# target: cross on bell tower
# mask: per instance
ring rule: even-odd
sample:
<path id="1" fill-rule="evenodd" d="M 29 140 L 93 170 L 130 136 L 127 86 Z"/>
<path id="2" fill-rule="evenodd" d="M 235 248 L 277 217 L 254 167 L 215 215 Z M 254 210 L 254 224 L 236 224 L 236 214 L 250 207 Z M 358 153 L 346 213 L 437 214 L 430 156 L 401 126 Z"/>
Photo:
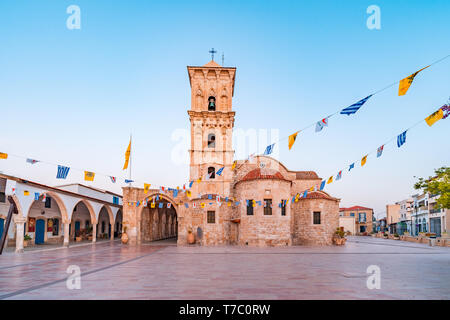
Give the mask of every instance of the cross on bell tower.
<path id="1" fill-rule="evenodd" d="M 218 52 L 213 48 L 208 52 L 211 54 L 212 58 L 213 62 L 214 60 L 214 54 Z"/>

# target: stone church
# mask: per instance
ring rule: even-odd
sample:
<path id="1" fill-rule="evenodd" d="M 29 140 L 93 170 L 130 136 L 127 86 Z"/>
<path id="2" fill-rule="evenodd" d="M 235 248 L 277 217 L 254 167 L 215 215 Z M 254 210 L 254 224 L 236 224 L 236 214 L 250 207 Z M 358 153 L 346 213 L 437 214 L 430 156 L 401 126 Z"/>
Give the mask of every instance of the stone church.
<path id="1" fill-rule="evenodd" d="M 203 66 L 187 66 L 191 90 L 191 108 L 187 112 L 189 116 L 191 131 L 190 166 L 190 181 L 195 181 L 190 188 L 177 190 L 150 189 L 146 194 L 142 188 L 128 187 L 123 188 L 123 225 L 126 229 L 130 244 L 176 237 L 178 245 L 187 245 L 188 233 L 194 233 L 196 244 L 209 246 L 220 245 L 276 246 L 297 245 L 330 245 L 339 220 L 339 200 L 322 191 L 309 192 L 307 196 L 291 201 L 298 194 L 321 183 L 322 179 L 313 171 L 290 171 L 282 163 L 268 156 L 256 156 L 251 159 L 234 161 L 234 151 L 232 145 L 232 135 L 235 117 L 232 98 L 234 94 L 236 67 L 222 67 L 212 60 Z"/>

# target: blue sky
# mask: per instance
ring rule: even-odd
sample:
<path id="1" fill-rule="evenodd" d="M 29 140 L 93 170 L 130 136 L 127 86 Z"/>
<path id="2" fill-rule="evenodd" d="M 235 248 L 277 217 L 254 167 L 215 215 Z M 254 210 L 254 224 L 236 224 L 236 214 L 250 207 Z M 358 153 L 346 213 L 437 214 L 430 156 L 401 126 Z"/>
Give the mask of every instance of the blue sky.
<path id="1" fill-rule="evenodd" d="M 235 127 L 245 129 L 279 129 L 281 138 L 404 77 L 450 53 L 448 16 L 450 12 L 450 1 L 136 1 L 24 1 L 2 0 L 0 4 L 0 113 L 1 120 L 0 151 L 122 177 L 123 156 L 131 131 L 134 140 L 133 176 L 136 180 L 172 186 L 180 185 L 188 179 L 188 166 L 174 164 L 170 160 L 175 143 L 170 137 L 175 130 L 190 128 L 186 111 L 190 105 L 190 91 L 186 65 L 202 65 L 211 60 L 208 51 L 212 46 L 225 55 L 225 65 L 237 67 L 236 88 L 233 103 L 236 114 Z M 399 97 L 395 86 L 371 98 L 358 113 L 350 117 L 339 115 L 331 118 L 329 127 L 317 134 L 311 129 L 300 134 L 293 149 L 289 152 L 285 141 L 279 147 L 280 160 L 291 170 L 314 170 L 324 178 L 334 174 L 438 108 L 449 99 L 450 58 L 418 74 L 407 96 Z M 393 144 L 386 147 L 381 159 L 369 158 L 366 166 L 353 171 L 341 180 L 328 186 L 327 191 L 342 199 L 341 206 L 360 205 L 372 207 L 382 216 L 386 204 L 404 199 L 413 193 L 414 176 L 429 176 L 435 168 L 449 164 L 450 156 L 448 118 L 430 128 L 423 123 L 407 134 L 407 143 L 400 150 Z M 21 159 L 11 158 L 0 163 L 0 171 L 50 184 L 57 184 L 55 168 L 44 164 L 29 166 Z M 68 30 L 66 7 L 76 3 L 81 9 L 81 30 Z M 368 30 L 366 8 L 374 3 L 381 8 L 381 30 Z M 97 177 L 94 186 L 120 192 L 120 184 L 112 185 L 104 177 Z M 82 174 L 73 171 L 67 182 L 83 182 Z"/>

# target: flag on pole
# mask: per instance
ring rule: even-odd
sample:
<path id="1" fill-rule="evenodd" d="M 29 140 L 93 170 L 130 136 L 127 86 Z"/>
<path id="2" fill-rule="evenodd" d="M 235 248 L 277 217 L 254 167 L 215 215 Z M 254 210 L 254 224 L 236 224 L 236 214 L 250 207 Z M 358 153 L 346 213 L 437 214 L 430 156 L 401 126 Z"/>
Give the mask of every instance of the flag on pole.
<path id="1" fill-rule="evenodd" d="M 346 114 L 348 115 L 356 113 L 359 109 L 372 95 L 370 95 L 363 99 L 362 99 L 356 103 L 344 109 L 339 113 L 341 114 Z"/>
<path id="2" fill-rule="evenodd" d="M 123 168 L 123 170 L 126 170 L 128 167 L 130 157 L 131 149 L 131 137 L 129 143 L 129 144 L 126 150 L 125 155 L 125 160 Z"/>
<path id="3" fill-rule="evenodd" d="M 442 109 L 442 108 L 433 113 L 425 119 L 426 122 L 430 127 L 435 123 L 440 120 L 444 117 L 444 113 Z"/>
<path id="4" fill-rule="evenodd" d="M 69 167 L 61 166 L 63 165 L 58 165 L 57 175 L 56 178 L 59 179 L 66 179 L 70 169 Z"/>
<path id="5" fill-rule="evenodd" d="M 382 146 L 380 146 L 377 150 L 377 158 L 381 156 L 383 152 L 384 146 L 383 144 Z"/>
<path id="6" fill-rule="evenodd" d="M 218 176 L 222 176 L 221 175 L 225 167 L 223 167 L 219 169 L 216 173 Z"/>
<path id="7" fill-rule="evenodd" d="M 84 171 L 84 180 L 87 181 L 94 181 L 95 174 L 94 172 Z"/>
<path id="8" fill-rule="evenodd" d="M 364 166 L 367 160 L 367 156 L 369 155 L 365 155 L 361 160 L 361 167 Z"/>
<path id="9" fill-rule="evenodd" d="M 342 171 L 343 170 L 339 171 L 336 177 L 336 181 L 340 180 L 342 177 Z"/>
<path id="10" fill-rule="evenodd" d="M 39 162 L 39 160 L 31 159 L 32 158 L 27 158 L 26 161 L 26 163 L 33 164 L 37 164 L 35 163 Z"/>
<path id="11" fill-rule="evenodd" d="M 404 132 L 399 135 L 398 134 L 397 141 L 397 146 L 400 148 L 406 141 L 406 132 L 408 131 L 404 131 Z"/>
<path id="12" fill-rule="evenodd" d="M 416 72 L 405 78 L 400 81 L 399 86 L 398 95 L 401 96 L 405 95 L 409 89 L 416 75 L 423 70 L 429 67 L 428 65 L 427 67 L 423 68 Z"/>
<path id="13" fill-rule="evenodd" d="M 1 153 L 0 151 L 0 159 L 7 159 L 8 158 L 8 154 L 6 153 Z"/>
<path id="14" fill-rule="evenodd" d="M 276 143 L 272 144 L 266 147 L 266 149 L 264 153 L 264 155 L 268 155 L 272 153 L 273 151 L 273 149 L 275 144 Z"/>
<path id="15" fill-rule="evenodd" d="M 116 177 L 112 176 L 110 176 L 111 181 L 112 183 L 116 183 Z"/>
<path id="16" fill-rule="evenodd" d="M 234 170 L 235 169 L 237 164 L 237 160 L 235 160 L 232 165 L 231 170 Z"/>
<path id="17" fill-rule="evenodd" d="M 151 184 L 144 183 L 144 193 L 147 194 L 149 192 Z"/>
<path id="18" fill-rule="evenodd" d="M 326 126 L 328 126 L 328 118 L 325 118 L 321 120 L 316 123 L 315 132 L 319 132 Z"/>
<path id="19" fill-rule="evenodd" d="M 355 165 L 355 163 L 352 163 L 349 167 L 348 171 L 352 171 L 350 170 L 353 169 Z"/>
<path id="20" fill-rule="evenodd" d="M 301 131 L 297 131 L 297 132 L 289 136 L 288 141 L 289 150 L 291 150 L 291 149 L 295 142 L 298 134 Z"/>

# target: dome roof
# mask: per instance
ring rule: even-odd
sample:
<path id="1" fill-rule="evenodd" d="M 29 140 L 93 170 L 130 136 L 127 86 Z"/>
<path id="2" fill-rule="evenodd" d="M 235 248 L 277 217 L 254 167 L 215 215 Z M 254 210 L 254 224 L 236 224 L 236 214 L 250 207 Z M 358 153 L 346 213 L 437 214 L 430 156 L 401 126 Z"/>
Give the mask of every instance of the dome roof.
<path id="1" fill-rule="evenodd" d="M 252 170 L 245 175 L 240 181 L 246 181 L 260 179 L 270 179 L 285 180 L 287 181 L 280 172 L 272 169 L 266 169 L 262 170 L 259 168 Z"/>

